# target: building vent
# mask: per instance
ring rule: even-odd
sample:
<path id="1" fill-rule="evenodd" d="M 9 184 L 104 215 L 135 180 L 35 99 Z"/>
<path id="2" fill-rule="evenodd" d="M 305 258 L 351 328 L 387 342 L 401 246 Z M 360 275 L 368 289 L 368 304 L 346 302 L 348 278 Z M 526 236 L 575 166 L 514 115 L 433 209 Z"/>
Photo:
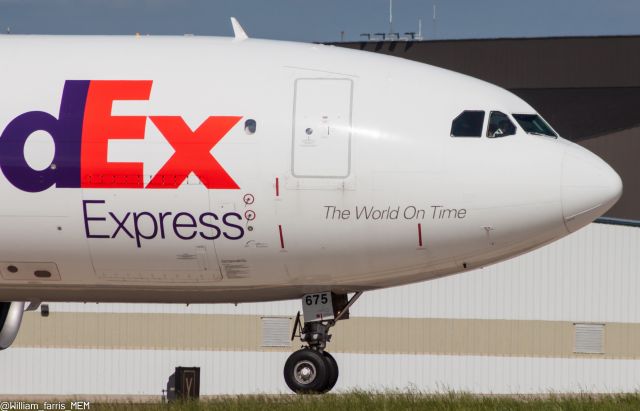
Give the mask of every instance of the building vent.
<path id="1" fill-rule="evenodd" d="M 600 354 L 604 353 L 604 324 L 582 323 L 575 323 L 575 353 L 596 354 Z"/>
<path id="2" fill-rule="evenodd" d="M 289 317 L 262 317 L 262 347 L 291 347 L 291 322 Z"/>

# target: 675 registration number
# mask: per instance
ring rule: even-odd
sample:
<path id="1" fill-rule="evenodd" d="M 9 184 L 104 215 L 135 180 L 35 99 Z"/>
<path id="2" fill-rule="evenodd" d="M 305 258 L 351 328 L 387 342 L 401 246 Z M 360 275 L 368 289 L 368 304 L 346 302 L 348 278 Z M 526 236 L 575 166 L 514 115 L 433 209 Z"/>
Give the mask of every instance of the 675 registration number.
<path id="1" fill-rule="evenodd" d="M 302 297 L 303 313 L 305 322 L 312 321 L 317 321 L 330 320 L 334 318 L 332 299 L 330 291 L 319 293 L 307 294 Z"/>

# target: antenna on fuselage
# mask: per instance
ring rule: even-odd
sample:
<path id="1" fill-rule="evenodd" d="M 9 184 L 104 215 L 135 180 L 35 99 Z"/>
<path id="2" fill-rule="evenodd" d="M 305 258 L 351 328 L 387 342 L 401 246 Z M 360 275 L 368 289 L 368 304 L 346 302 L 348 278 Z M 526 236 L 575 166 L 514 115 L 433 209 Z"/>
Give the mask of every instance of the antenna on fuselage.
<path id="1" fill-rule="evenodd" d="M 393 0 L 390 0 L 389 3 L 389 36 L 391 39 L 391 37 L 393 33 Z"/>
<path id="2" fill-rule="evenodd" d="M 237 40 L 245 40 L 249 38 L 245 31 L 238 21 L 235 17 L 231 17 L 231 22 L 234 34 L 234 38 Z"/>
<path id="3" fill-rule="evenodd" d="M 436 3 L 434 0 L 433 7 L 433 17 L 432 15 L 433 23 L 433 39 L 436 39 L 437 37 L 437 14 Z"/>

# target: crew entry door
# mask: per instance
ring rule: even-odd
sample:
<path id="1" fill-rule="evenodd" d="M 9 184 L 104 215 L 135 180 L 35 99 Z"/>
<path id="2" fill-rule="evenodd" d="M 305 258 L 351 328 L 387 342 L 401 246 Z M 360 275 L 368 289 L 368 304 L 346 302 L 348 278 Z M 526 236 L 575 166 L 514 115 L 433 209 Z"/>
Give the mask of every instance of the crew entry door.
<path id="1" fill-rule="evenodd" d="M 318 178 L 345 178 L 349 176 L 351 164 L 351 136 L 352 80 L 348 79 L 297 79 L 295 85 L 292 166 L 292 173 L 294 177 Z"/>

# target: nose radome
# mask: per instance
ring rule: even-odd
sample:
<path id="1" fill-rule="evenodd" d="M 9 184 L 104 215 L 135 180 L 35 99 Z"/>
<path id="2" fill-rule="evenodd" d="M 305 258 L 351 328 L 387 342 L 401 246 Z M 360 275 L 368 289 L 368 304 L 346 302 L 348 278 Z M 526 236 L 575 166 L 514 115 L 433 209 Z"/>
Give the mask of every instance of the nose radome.
<path id="1" fill-rule="evenodd" d="M 562 201 L 564 221 L 568 231 L 572 232 L 588 224 L 603 214 L 615 204 L 622 194 L 622 181 L 618 174 L 603 160 L 589 151 L 576 145 L 567 148 L 563 157 L 562 178 Z"/>

